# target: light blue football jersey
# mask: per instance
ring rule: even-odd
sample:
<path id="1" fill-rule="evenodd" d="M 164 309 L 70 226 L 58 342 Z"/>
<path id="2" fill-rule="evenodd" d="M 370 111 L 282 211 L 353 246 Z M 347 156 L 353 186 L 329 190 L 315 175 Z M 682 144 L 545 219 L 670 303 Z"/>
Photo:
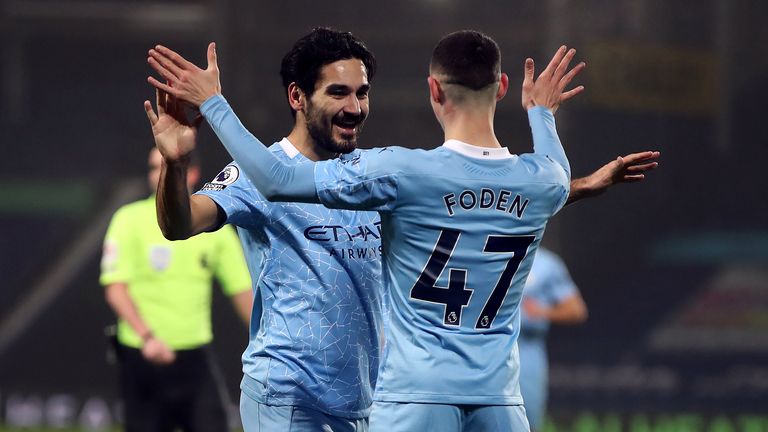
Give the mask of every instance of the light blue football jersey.
<path id="1" fill-rule="evenodd" d="M 578 290 L 562 260 L 554 253 L 544 248 L 539 248 L 524 288 L 524 298 L 531 298 L 543 306 L 550 307 L 560 303 L 578 292 Z M 531 338 L 538 337 L 543 343 L 551 323 L 547 319 L 529 317 L 523 310 L 521 317 L 521 325 L 524 333 L 528 334 Z"/>
<path id="2" fill-rule="evenodd" d="M 202 104 L 200 110 L 219 138 L 261 192 L 277 200 L 305 200 L 336 208 L 375 210 L 381 214 L 382 254 L 386 340 L 374 398 L 381 401 L 456 404 L 522 404 L 518 383 L 519 363 L 516 340 L 520 331 L 520 301 L 525 281 L 548 219 L 564 205 L 569 192 L 570 168 L 554 126 L 554 115 L 540 106 L 528 111 L 534 139 L 534 153 L 516 156 L 503 149 L 481 148 L 453 140 L 434 150 L 413 150 L 395 147 L 356 152 L 342 159 L 290 166 L 275 158 L 243 127 L 223 97 L 218 94 Z"/>
<path id="3" fill-rule="evenodd" d="M 375 398 L 380 401 L 467 404 L 522 404 L 518 383 L 519 363 L 516 342 L 520 329 L 520 301 L 524 284 L 547 221 L 566 201 L 569 189 L 568 168 L 541 154 L 511 155 L 507 149 L 486 149 L 450 140 L 441 147 L 428 151 L 392 147 L 361 152 L 357 158 L 317 163 L 315 170 L 317 192 L 322 202 L 330 207 L 361 208 L 378 210 L 382 216 L 383 269 L 388 318 L 385 344 Z"/>
<path id="4" fill-rule="evenodd" d="M 272 203 L 266 200 L 233 162 L 198 192 L 213 199 L 226 212 L 226 222 L 237 227 L 254 284 L 255 304 L 251 322 L 249 343 L 242 357 L 244 377 L 242 390 L 256 401 L 270 405 L 297 405 L 348 418 L 362 418 L 369 414 L 379 361 L 381 261 L 380 217 L 376 213 L 329 209 L 317 204 Z M 296 164 L 309 161 L 285 138 L 268 149 L 285 164 Z M 353 153 L 343 158 L 353 158 L 358 153 Z"/>
<path id="5" fill-rule="evenodd" d="M 521 308 L 521 333 L 518 344 L 521 363 L 520 382 L 521 392 L 524 399 L 526 414 L 532 429 L 541 430 L 544 426 L 548 388 L 548 363 L 546 345 L 546 337 L 550 324 L 548 319 L 529 317 L 525 312 L 525 308 Z M 544 306 L 550 307 L 560 303 L 577 292 L 577 287 L 571 278 L 565 265 L 559 257 L 547 249 L 539 247 L 523 291 L 523 299 L 530 298 Z"/>

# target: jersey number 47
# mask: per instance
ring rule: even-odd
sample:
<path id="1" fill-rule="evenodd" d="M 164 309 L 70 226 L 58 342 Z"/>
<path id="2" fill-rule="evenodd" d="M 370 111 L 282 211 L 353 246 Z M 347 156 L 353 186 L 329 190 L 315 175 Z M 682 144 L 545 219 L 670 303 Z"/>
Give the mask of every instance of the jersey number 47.
<path id="1" fill-rule="evenodd" d="M 444 324 L 450 326 L 460 326 L 463 308 L 468 305 L 474 289 L 466 289 L 467 269 L 449 268 L 448 287 L 436 287 L 437 278 L 444 271 L 455 249 L 461 234 L 458 230 L 444 229 L 441 233 L 425 267 L 412 289 L 410 295 L 413 299 L 445 305 Z M 506 253 L 511 255 L 506 265 L 475 323 L 475 329 L 481 330 L 490 328 L 505 298 L 520 264 L 527 254 L 529 246 L 534 242 L 536 236 L 512 236 L 488 235 L 483 253 Z"/>

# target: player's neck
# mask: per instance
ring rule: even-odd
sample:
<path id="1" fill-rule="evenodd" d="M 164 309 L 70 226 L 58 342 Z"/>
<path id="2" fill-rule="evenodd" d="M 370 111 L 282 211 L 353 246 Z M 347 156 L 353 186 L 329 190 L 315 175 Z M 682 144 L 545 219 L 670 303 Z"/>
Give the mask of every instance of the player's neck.
<path id="1" fill-rule="evenodd" d="M 338 157 L 338 153 L 332 153 L 315 144 L 305 125 L 300 125 L 297 123 L 287 138 L 299 152 L 307 158 L 313 161 L 319 161 L 331 159 Z"/>
<path id="2" fill-rule="evenodd" d="M 444 116 L 443 121 L 445 136 L 445 141 L 452 139 L 458 140 L 478 147 L 499 148 L 502 146 L 495 135 L 493 125 L 493 112 L 488 112 L 468 110 L 454 110 Z"/>

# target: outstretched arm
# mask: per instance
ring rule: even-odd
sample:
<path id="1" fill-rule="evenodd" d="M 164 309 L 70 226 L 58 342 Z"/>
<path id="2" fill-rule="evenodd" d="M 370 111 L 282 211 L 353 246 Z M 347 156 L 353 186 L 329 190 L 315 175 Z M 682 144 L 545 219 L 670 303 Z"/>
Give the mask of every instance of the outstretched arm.
<path id="1" fill-rule="evenodd" d="M 638 182 L 644 180 L 646 171 L 654 170 L 658 165 L 657 160 L 661 153 L 657 151 L 646 151 L 619 157 L 603 166 L 588 176 L 572 180 L 570 184 L 570 192 L 566 205 L 582 199 L 599 195 L 615 184 Z"/>
<path id="2" fill-rule="evenodd" d="M 201 107 L 201 112 L 232 157 L 239 165 L 244 174 L 251 180 L 264 197 L 271 201 L 283 201 L 319 203 L 314 180 L 314 163 L 303 163 L 295 165 L 288 165 L 278 159 L 255 137 L 244 127 L 227 102 L 220 94 L 205 101 Z"/>
<path id="3" fill-rule="evenodd" d="M 149 63 L 168 83 L 163 83 L 152 77 L 147 81 L 159 90 L 166 93 L 176 99 L 198 108 L 225 147 L 244 173 L 267 199 L 277 201 L 319 202 L 315 189 L 313 164 L 286 165 L 278 159 L 254 136 L 241 123 L 221 93 L 215 43 L 210 43 L 207 52 L 208 67 L 204 70 L 189 62 L 176 52 L 160 45 L 150 51 Z M 179 218 L 183 219 L 186 209 L 180 208 Z"/>
<path id="4" fill-rule="evenodd" d="M 524 78 L 522 88 L 522 105 L 528 111 L 529 121 L 532 129 L 535 153 L 545 155 L 562 166 L 568 175 L 570 175 L 570 166 L 555 127 L 554 114 L 562 103 L 585 90 L 583 86 L 578 86 L 570 90 L 565 90 L 576 75 L 585 68 L 585 63 L 581 62 L 569 71 L 569 66 L 575 54 L 575 49 L 568 50 L 566 46 L 561 46 L 556 52 L 546 68 L 541 73 L 538 78 L 534 79 L 535 65 L 531 58 L 526 59 L 524 70 Z"/>
<path id="5" fill-rule="evenodd" d="M 528 112 L 533 134 L 535 152 L 545 154 L 563 165 L 567 172 L 570 172 L 566 157 L 555 128 L 554 114 L 560 105 L 583 91 L 584 86 L 578 86 L 570 90 L 565 90 L 575 76 L 587 66 L 582 62 L 566 73 L 571 60 L 575 54 L 575 50 L 562 46 L 555 54 L 545 70 L 534 81 L 534 63 L 532 59 L 526 59 L 524 78 L 522 89 L 522 105 Z M 655 160 L 660 156 L 659 152 L 647 151 L 619 157 L 586 177 L 575 179 L 570 182 L 570 192 L 566 205 L 587 197 L 598 196 L 614 184 L 642 181 L 644 177 L 644 172 L 655 168 L 659 165 Z"/>
<path id="6" fill-rule="evenodd" d="M 194 149 L 198 127 L 202 120 L 199 114 L 190 122 L 183 108 L 176 98 L 162 90 L 156 90 L 156 113 L 149 101 L 144 101 L 144 108 L 151 126 L 156 145 L 163 158 L 156 199 L 156 203 L 158 223 L 165 237 L 172 240 L 184 239 L 222 224 L 216 204 L 208 197 L 200 195 L 189 196 L 187 177 L 190 154 Z"/>

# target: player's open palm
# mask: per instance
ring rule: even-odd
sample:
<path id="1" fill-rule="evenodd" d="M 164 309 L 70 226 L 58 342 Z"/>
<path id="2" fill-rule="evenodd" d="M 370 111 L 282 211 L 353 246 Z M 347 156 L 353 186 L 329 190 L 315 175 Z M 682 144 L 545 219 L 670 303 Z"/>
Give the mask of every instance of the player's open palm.
<path id="1" fill-rule="evenodd" d="M 183 105 L 173 96 L 159 89 L 156 92 L 156 100 L 157 112 L 154 111 L 149 101 L 144 101 L 144 107 L 151 126 L 156 145 L 164 158 L 173 161 L 185 158 L 195 147 L 198 127 L 203 119 L 198 112 L 190 121 Z"/>
<path id="2" fill-rule="evenodd" d="M 207 50 L 207 58 L 208 64 L 206 69 L 200 68 L 169 48 L 159 45 L 149 51 L 149 56 L 147 60 L 150 66 L 166 80 L 165 84 L 151 76 L 147 79 L 150 84 L 156 88 L 174 96 L 179 100 L 197 108 L 207 99 L 221 93 L 221 87 L 215 47 L 215 43 L 211 42 Z"/>
<path id="3" fill-rule="evenodd" d="M 599 193 L 611 186 L 620 183 L 626 183 L 642 181 L 645 177 L 645 172 L 655 169 L 658 165 L 657 160 L 661 153 L 657 151 L 646 151 L 618 157 L 605 165 L 586 178 L 591 190 Z"/>
<path id="4" fill-rule="evenodd" d="M 554 113 L 562 103 L 580 93 L 585 89 L 582 85 L 566 91 L 566 89 L 575 76 L 586 66 L 584 62 L 579 62 L 573 69 L 567 70 L 575 54 L 575 49 L 568 50 L 566 46 L 561 46 L 557 51 L 547 66 L 534 81 L 534 73 L 535 69 L 533 59 L 529 58 L 525 61 L 524 78 L 522 88 L 522 105 L 527 110 L 535 106 L 543 106 L 550 109 Z"/>

